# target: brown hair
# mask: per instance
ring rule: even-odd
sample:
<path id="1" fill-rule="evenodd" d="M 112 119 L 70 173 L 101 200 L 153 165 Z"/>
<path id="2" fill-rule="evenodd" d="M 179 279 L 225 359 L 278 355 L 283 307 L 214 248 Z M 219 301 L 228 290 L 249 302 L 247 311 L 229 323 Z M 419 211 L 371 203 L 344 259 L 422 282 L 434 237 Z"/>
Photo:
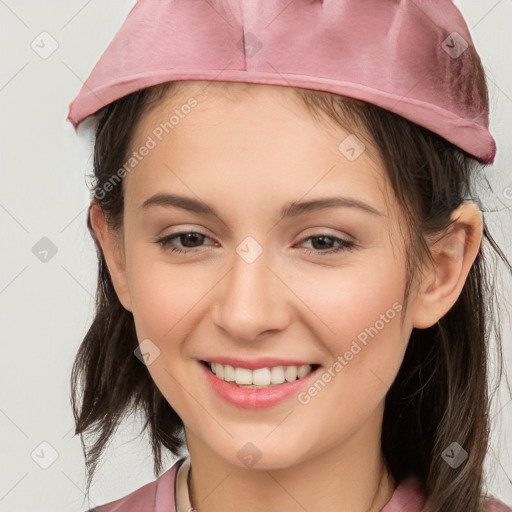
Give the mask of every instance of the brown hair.
<path id="1" fill-rule="evenodd" d="M 489 341 L 494 332 L 498 354 L 499 381 L 502 374 L 502 352 L 496 292 L 487 263 L 487 242 L 512 272 L 512 267 L 491 236 L 484 220 L 484 243 L 470 271 L 459 298 L 449 312 L 429 329 L 413 329 L 401 368 L 386 397 L 382 436 L 382 450 L 389 468 L 397 483 L 413 473 L 420 480 L 433 512 L 481 511 L 483 462 L 488 448 L 489 428 L 489 404 L 487 362 Z M 87 494 L 101 455 L 120 422 L 128 414 L 141 409 L 146 419 L 143 429 L 149 428 L 156 476 L 162 471 L 162 447 L 179 456 L 184 443 L 182 421 L 157 388 L 145 366 L 133 354 L 138 345 L 132 313 L 124 309 L 115 293 L 101 249 L 94 236 L 89 217 L 88 226 L 96 245 L 99 262 L 95 317 L 78 351 L 71 374 L 72 406 L 76 424 L 75 434 L 81 435 L 88 473 Z M 478 200 L 472 191 L 474 178 L 482 166 L 473 158 L 437 135 L 391 112 L 370 104 L 320 91 L 293 89 L 314 115 L 324 114 L 377 148 L 407 224 L 407 264 L 408 288 L 418 264 L 425 255 L 431 258 L 426 240 L 429 235 L 444 233 L 450 225 L 450 214 L 466 199 Z M 122 186 L 115 186 L 106 194 L 104 185 L 126 160 L 135 128 L 143 115 L 160 102 L 167 92 L 176 88 L 178 83 L 169 82 L 135 92 L 105 107 L 98 113 L 94 154 L 94 191 L 104 191 L 95 197 L 113 230 L 122 226 L 123 195 Z M 440 455 L 454 440 L 470 454 L 467 460 L 459 469 L 452 469 Z M 488 97 L 483 72 L 480 67 L 480 93 Z M 87 446 L 82 437 L 88 432 L 97 435 L 92 445 Z"/>

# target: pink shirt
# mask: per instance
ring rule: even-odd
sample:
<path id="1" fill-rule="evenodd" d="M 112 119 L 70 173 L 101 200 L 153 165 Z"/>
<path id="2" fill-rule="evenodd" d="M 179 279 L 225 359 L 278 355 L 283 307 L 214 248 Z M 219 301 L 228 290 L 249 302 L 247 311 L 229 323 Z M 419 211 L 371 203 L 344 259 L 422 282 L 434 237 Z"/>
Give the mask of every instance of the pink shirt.
<path id="1" fill-rule="evenodd" d="M 143 486 L 124 497 L 89 510 L 89 512 L 176 512 L 175 498 L 176 490 L 176 477 L 178 468 L 187 458 L 180 458 L 171 467 L 156 480 Z M 395 490 L 389 502 L 379 512 L 429 512 L 424 506 L 425 501 L 418 483 L 413 477 L 400 483 Z M 512 512 L 511 508 L 495 498 L 489 496 L 486 500 L 487 505 L 486 512 Z"/>

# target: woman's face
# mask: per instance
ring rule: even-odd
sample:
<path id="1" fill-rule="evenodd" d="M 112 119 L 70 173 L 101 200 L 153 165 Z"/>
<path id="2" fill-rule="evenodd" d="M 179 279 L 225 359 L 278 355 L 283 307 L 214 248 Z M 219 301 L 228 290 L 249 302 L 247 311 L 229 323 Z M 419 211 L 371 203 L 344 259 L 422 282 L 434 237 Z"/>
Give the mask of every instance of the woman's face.
<path id="1" fill-rule="evenodd" d="M 397 225 L 398 210 L 381 163 L 371 158 L 346 130 L 315 121 L 287 87 L 231 84 L 226 92 L 215 82 L 203 93 L 205 82 L 185 82 L 183 89 L 149 112 L 138 126 L 133 144 L 137 162 L 124 178 L 125 201 L 123 243 L 128 292 L 121 299 L 126 308 L 133 312 L 138 339 L 155 383 L 186 425 L 186 436 L 231 463 L 243 467 L 251 457 L 263 468 L 288 467 L 338 447 L 351 438 L 363 444 L 380 432 L 385 396 L 399 369 L 413 325 L 414 296 L 404 305 L 405 271 L 403 244 Z M 262 389 L 239 388 L 214 376 L 201 361 L 214 361 L 245 369 L 234 371 L 238 378 L 280 378 L 279 366 L 319 365 L 317 369 L 294 384 Z M 247 372 L 249 368 L 269 367 L 269 371 Z M 333 200 L 331 206 L 318 207 L 328 198 Z M 293 368 L 282 372 L 293 379 Z M 167 244 L 157 243 L 166 236 Z"/>

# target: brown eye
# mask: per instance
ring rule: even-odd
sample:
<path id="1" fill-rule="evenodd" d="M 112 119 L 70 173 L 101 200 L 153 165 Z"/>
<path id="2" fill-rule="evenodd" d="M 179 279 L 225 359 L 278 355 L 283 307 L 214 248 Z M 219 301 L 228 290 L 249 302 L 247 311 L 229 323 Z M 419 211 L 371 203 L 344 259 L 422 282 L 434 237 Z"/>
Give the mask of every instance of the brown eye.
<path id="1" fill-rule="evenodd" d="M 161 247 L 173 253 L 180 253 L 193 252 L 192 249 L 200 248 L 205 238 L 209 239 L 206 235 L 200 232 L 193 231 L 191 232 L 183 232 L 171 234 L 161 238 L 156 241 Z M 175 242 L 171 242 L 177 238 L 183 248 L 187 248 L 191 250 L 183 250 L 178 246 L 174 246 Z"/>
<path id="2" fill-rule="evenodd" d="M 306 249 L 306 254 L 319 255 L 332 254 L 347 250 L 351 250 L 355 246 L 355 242 L 343 239 L 329 235 L 325 234 L 316 235 L 307 237 L 302 240 L 302 243 L 311 239 L 314 251 Z M 334 243 L 339 242 L 339 247 L 333 249 L 332 247 L 333 243 L 329 241 L 332 240 Z M 313 242 L 317 240 L 320 242 Z"/>

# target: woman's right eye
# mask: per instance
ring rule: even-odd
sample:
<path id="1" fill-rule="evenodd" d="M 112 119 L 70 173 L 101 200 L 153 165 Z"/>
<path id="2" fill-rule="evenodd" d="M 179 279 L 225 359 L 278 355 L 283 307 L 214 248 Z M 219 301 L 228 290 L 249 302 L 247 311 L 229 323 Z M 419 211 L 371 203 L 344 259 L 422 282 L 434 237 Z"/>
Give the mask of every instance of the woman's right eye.
<path id="1" fill-rule="evenodd" d="M 207 235 L 203 233 L 196 231 L 189 232 L 181 232 L 172 234 L 161 238 L 156 241 L 161 247 L 168 251 L 172 253 L 179 253 L 196 252 L 192 250 L 184 250 L 177 247 L 173 245 L 171 241 L 175 239 L 179 239 L 183 247 L 187 247 L 193 249 L 197 247 L 186 245 L 186 244 L 198 242 L 202 242 L 206 238 L 208 239 Z"/>

